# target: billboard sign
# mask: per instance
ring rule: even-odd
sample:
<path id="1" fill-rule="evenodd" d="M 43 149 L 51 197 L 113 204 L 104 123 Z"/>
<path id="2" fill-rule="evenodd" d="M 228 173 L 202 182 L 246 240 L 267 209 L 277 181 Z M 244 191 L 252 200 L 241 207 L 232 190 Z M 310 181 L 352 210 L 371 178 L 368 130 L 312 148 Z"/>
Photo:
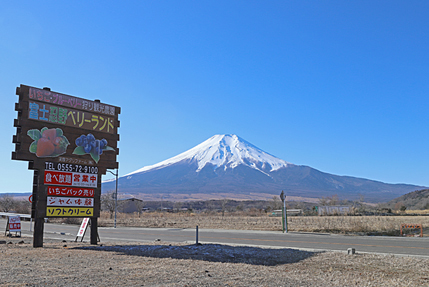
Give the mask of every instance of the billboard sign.
<path id="1" fill-rule="evenodd" d="M 101 176 L 106 173 L 106 169 L 115 169 L 119 166 L 116 159 L 119 152 L 117 145 L 119 138 L 118 129 L 120 124 L 118 118 L 121 108 L 95 100 L 90 100 L 60 93 L 54 92 L 47 88 L 42 89 L 23 85 L 15 89 L 19 99 L 15 106 L 18 115 L 14 122 L 17 131 L 13 139 L 16 149 L 12 153 L 12 159 L 29 161 L 29 168 L 35 170 L 35 184 L 33 190 L 32 217 L 36 218 L 53 217 L 99 217 L 100 212 Z"/>
<path id="2" fill-rule="evenodd" d="M 41 89 L 22 85 L 16 89 L 20 101 L 14 106 L 18 113 L 18 117 L 13 125 L 17 128 L 17 133 L 14 137 L 15 150 L 12 154 L 12 159 L 32 161 L 48 161 L 52 163 L 59 163 L 97 166 L 104 175 L 106 169 L 114 169 L 118 167 L 116 157 L 118 153 L 117 144 L 119 137 L 118 133 L 119 123 L 118 116 L 121 108 L 102 103 L 97 100 L 93 101 L 50 91 L 49 89 Z"/>

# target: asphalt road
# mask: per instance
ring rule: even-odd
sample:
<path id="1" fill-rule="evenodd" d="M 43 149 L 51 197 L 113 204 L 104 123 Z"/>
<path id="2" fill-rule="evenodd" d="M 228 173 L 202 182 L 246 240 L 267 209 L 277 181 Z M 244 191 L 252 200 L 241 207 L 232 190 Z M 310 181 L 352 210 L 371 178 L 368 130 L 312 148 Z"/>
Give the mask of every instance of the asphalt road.
<path id="1" fill-rule="evenodd" d="M 398 237 L 376 236 L 352 236 L 325 234 L 304 233 L 292 232 L 286 233 L 271 231 L 254 231 L 199 229 L 199 243 L 216 243 L 221 244 L 254 246 L 276 248 L 290 248 L 306 250 L 325 251 L 337 251 L 346 252 L 348 248 L 355 248 L 357 253 L 368 253 L 391 254 L 403 256 L 416 256 L 429 258 L 429 237 Z M 131 242 L 146 242 L 159 240 L 167 242 L 186 242 L 192 244 L 196 243 L 196 229 L 148 228 L 136 228 L 128 227 L 108 228 L 99 227 L 99 236 L 102 242 L 116 241 Z M 46 223 L 44 227 L 44 238 L 52 238 L 66 240 L 75 240 L 79 227 L 75 225 L 55 224 L 50 224 Z M 32 232 L 30 232 L 30 222 L 22 221 L 22 236 L 32 236 Z M 0 219 L 0 230 L 5 230 L 6 224 L 6 219 Z M 89 241 L 89 228 L 83 241 Z"/>

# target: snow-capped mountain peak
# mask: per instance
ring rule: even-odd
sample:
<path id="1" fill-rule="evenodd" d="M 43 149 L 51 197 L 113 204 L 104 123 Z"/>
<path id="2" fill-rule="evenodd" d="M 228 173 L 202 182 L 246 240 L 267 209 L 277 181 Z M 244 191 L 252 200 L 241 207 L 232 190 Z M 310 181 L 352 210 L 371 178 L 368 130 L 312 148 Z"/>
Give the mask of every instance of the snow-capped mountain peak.
<path id="1" fill-rule="evenodd" d="M 207 164 L 213 165 L 214 169 L 222 168 L 226 170 L 229 168 L 233 169 L 239 165 L 244 165 L 260 171 L 264 173 L 266 171 L 270 172 L 291 164 L 283 160 L 275 157 L 254 146 L 236 135 L 230 134 L 225 135 L 216 135 L 210 138 L 191 149 L 169 159 L 150 166 L 146 166 L 127 175 L 128 176 L 134 174 L 165 167 L 184 161 L 197 164 L 197 172 L 201 171 Z"/>
<path id="2" fill-rule="evenodd" d="M 122 193 L 146 195 L 158 198 L 166 195 L 174 200 L 174 195 L 186 200 L 196 198 L 207 200 L 209 193 L 211 198 L 222 198 L 255 199 L 264 194 L 277 196 L 282 189 L 288 191 L 288 195 L 316 198 L 338 194 L 344 198 L 355 200 L 357 195 L 361 194 L 375 202 L 381 202 L 389 200 L 414 190 L 428 188 L 419 186 L 403 184 L 388 184 L 367 179 L 335 175 L 322 172 L 307 166 L 292 164 L 271 155 L 254 146 L 236 135 L 227 134 L 214 136 L 191 149 L 171 158 L 151 166 L 147 166 L 119 178 L 118 187 Z M 103 182 L 102 188 L 106 191 L 116 188 L 114 180 L 107 182 Z"/>

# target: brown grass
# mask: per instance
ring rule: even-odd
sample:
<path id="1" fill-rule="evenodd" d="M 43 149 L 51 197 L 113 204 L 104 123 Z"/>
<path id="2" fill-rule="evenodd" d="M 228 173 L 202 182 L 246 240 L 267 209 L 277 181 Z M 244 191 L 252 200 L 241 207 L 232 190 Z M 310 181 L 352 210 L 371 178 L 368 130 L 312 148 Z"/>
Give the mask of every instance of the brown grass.
<path id="1" fill-rule="evenodd" d="M 283 286 L 428 286 L 429 263 L 427 259 L 419 258 L 357 254 L 352 256 L 337 252 L 316 253 L 283 248 L 277 249 L 220 245 L 216 244 L 192 245 L 184 243 L 155 242 L 137 243 L 112 242 L 96 246 L 88 246 L 88 243 L 74 242 L 62 242 L 55 239 L 45 243 L 44 248 L 33 248 L 30 240 L 26 238 L 7 238 L 0 234 L 0 241 L 8 244 L 0 244 L 0 286 L 113 286 Z"/>
<path id="2" fill-rule="evenodd" d="M 406 210 L 405 213 L 408 214 L 420 214 L 425 215 L 429 214 L 429 209 L 424 209 L 426 210 Z"/>
<path id="3" fill-rule="evenodd" d="M 117 213 L 117 225 L 122 226 L 166 228 L 194 228 L 196 227 L 208 229 L 262 230 L 275 231 L 282 231 L 282 221 L 280 217 L 270 217 L 263 212 L 254 211 L 252 212 L 241 212 L 225 213 L 225 217 L 218 213 L 172 213 L 156 212 L 144 213 L 139 217 L 138 213 L 132 214 Z M 400 225 L 404 223 L 422 224 L 425 227 L 429 227 L 429 216 L 325 216 L 321 217 L 317 216 L 290 216 L 288 219 L 288 231 L 311 232 L 357 233 L 369 233 L 395 235 L 399 235 Z M 113 226 L 113 219 L 110 219 L 110 214 L 102 212 L 99 222 L 99 226 Z"/>

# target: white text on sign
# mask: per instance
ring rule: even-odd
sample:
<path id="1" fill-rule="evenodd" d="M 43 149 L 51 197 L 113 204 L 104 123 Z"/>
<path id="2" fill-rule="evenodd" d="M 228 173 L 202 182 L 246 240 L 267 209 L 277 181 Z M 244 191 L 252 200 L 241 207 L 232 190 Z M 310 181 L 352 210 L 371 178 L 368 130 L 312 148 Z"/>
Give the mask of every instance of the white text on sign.
<path id="1" fill-rule="evenodd" d="M 88 174 L 82 173 L 68 172 L 46 171 L 45 169 L 44 180 L 44 184 L 49 185 L 77 186 L 80 187 L 91 187 L 96 188 L 97 184 L 98 174 Z"/>

